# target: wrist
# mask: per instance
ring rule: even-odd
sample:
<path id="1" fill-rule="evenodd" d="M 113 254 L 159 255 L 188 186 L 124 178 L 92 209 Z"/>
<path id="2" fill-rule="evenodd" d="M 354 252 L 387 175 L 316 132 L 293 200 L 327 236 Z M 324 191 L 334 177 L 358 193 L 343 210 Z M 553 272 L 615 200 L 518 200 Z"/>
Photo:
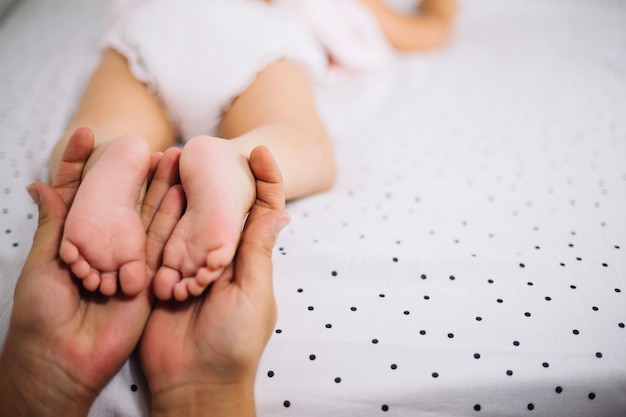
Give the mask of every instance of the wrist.
<path id="1" fill-rule="evenodd" d="M 240 417 L 252 417 L 256 416 L 254 394 L 254 380 L 228 384 L 215 385 L 210 383 L 188 384 L 183 384 L 161 391 L 152 393 L 152 417 L 202 417 L 206 416 L 221 417 L 235 416 Z"/>
<path id="2" fill-rule="evenodd" d="M 43 358 L 39 361 L 32 358 L 27 358 L 23 355 L 11 355 L 11 350 L 6 344 L 0 356 L 0 415 L 16 417 L 27 416 L 66 417 L 82 417 L 87 415 L 94 399 L 83 390 L 72 389 L 73 383 L 53 364 Z"/>

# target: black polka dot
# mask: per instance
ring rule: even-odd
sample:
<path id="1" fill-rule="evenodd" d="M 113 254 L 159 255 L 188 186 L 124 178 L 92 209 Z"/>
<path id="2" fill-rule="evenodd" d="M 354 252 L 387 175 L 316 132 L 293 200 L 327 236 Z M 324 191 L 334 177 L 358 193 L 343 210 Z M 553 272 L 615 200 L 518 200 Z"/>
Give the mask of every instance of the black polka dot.
<path id="1" fill-rule="evenodd" d="M 532 314 L 529 312 L 525 312 L 524 315 L 526 317 L 531 317 Z"/>
<path id="2" fill-rule="evenodd" d="M 130 388 L 132 389 L 130 390 L 134 392 L 138 391 L 138 386 L 136 384 L 132 384 Z"/>
<path id="3" fill-rule="evenodd" d="M 544 368 L 548 368 L 549 367 L 549 363 L 547 362 L 543 362 L 542 365 Z"/>
<path id="4" fill-rule="evenodd" d="M 439 373 L 438 372 L 434 372 L 430 375 L 434 378 L 438 378 L 439 377 Z"/>
<path id="5" fill-rule="evenodd" d="M 591 400 L 594 400 L 596 398 L 596 394 L 592 392 L 588 394 L 588 398 Z"/>
<path id="6" fill-rule="evenodd" d="M 563 388 L 561 386 L 557 386 L 555 389 L 555 391 L 557 394 L 561 394 L 563 392 Z"/>
<path id="7" fill-rule="evenodd" d="M 390 368 L 393 370 L 397 369 L 398 365 L 397 367 L 397 364 L 394 363 L 390 365 Z"/>
<path id="8" fill-rule="evenodd" d="M 451 339 L 454 338 L 454 334 L 453 333 L 449 333 L 448 332 L 447 337 Z"/>
<path id="9" fill-rule="evenodd" d="M 602 358 L 603 356 L 604 355 L 600 352 L 596 352 L 595 355 L 597 358 Z"/>
<path id="10" fill-rule="evenodd" d="M 535 407 L 533 403 L 529 403 L 527 406 L 527 409 L 530 411 L 534 410 Z"/>
<path id="11" fill-rule="evenodd" d="M 402 313 L 405 315 L 409 315 L 410 313 L 410 311 L 406 310 Z"/>
<path id="12" fill-rule="evenodd" d="M 336 377 L 334 380 L 335 383 L 339 383 L 343 380 L 339 377 Z"/>
<path id="13" fill-rule="evenodd" d="M 473 408 L 475 412 L 476 411 L 480 411 L 481 409 L 481 405 L 479 404 L 475 404 Z"/>
<path id="14" fill-rule="evenodd" d="M 309 357 L 310 360 L 312 361 L 316 359 L 316 355 L 314 354 L 310 354 Z"/>
<path id="15" fill-rule="evenodd" d="M 379 340 L 375 338 L 371 340 L 372 344 L 378 344 L 379 342 Z"/>
<path id="16" fill-rule="evenodd" d="M 291 402 L 289 400 L 285 400 L 283 403 L 283 405 L 285 408 L 289 408 L 291 406 Z"/>
<path id="17" fill-rule="evenodd" d="M 276 329 L 275 332 L 277 334 L 281 334 L 282 332 L 282 330 L 280 329 Z"/>
<path id="18" fill-rule="evenodd" d="M 481 355 L 478 353 L 474 353 L 473 357 L 476 359 L 480 359 Z"/>
<path id="19" fill-rule="evenodd" d="M 383 404 L 381 408 L 382 411 L 387 412 L 389 410 L 389 406 L 387 404 Z"/>
<path id="20" fill-rule="evenodd" d="M 338 275 L 337 271 L 333 270 L 331 273 L 332 276 L 337 276 Z"/>
<path id="21" fill-rule="evenodd" d="M 267 376 L 271 378 L 275 375 L 274 371 L 271 370 L 267 372 Z"/>
<path id="22" fill-rule="evenodd" d="M 314 307 L 312 306 L 308 306 L 308 310 L 311 311 L 315 310 L 314 309 Z"/>
<path id="23" fill-rule="evenodd" d="M 520 342 L 518 341 L 513 341 L 513 345 L 517 347 L 520 346 Z"/>
<path id="24" fill-rule="evenodd" d="M 512 376 L 513 375 L 513 371 L 511 370 L 507 370 L 506 373 L 508 376 Z"/>
<path id="25" fill-rule="evenodd" d="M 332 324 L 328 323 L 324 325 L 326 326 L 325 327 L 329 329 L 332 328 Z"/>
<path id="26" fill-rule="evenodd" d="M 350 309 L 352 311 L 357 311 L 357 307 L 352 306 Z"/>
<path id="27" fill-rule="evenodd" d="M 421 335 L 425 335 L 428 333 L 424 330 L 420 330 L 419 333 Z M 623 323 L 619 323 L 622 324 L 623 326 Z"/>
<path id="28" fill-rule="evenodd" d="M 575 329 L 571 332 L 575 335 L 579 335 L 580 333 L 580 331 L 576 329 Z"/>

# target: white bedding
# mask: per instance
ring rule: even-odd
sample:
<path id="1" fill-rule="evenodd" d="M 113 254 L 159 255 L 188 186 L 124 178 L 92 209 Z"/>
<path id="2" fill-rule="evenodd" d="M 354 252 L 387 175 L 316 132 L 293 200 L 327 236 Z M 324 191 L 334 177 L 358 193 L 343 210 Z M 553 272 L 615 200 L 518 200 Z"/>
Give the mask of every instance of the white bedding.
<path id="1" fill-rule="evenodd" d="M 275 288 L 279 306 L 277 329 L 263 357 L 258 374 L 257 399 L 260 416 L 521 416 L 624 417 L 626 411 L 626 3 L 619 0 L 586 1 L 578 0 L 463 0 L 458 28 L 451 44 L 442 51 L 403 57 L 396 68 L 383 76 L 356 80 L 338 73 L 320 93 L 320 110 L 334 138 L 339 170 L 338 182 L 332 191 L 288 204 L 293 221 L 280 237 L 275 253 Z M 81 88 L 97 60 L 98 35 L 104 22 L 105 2 L 94 0 L 23 0 L 2 23 L 0 33 L 0 341 L 4 339 L 14 284 L 36 226 L 37 212 L 23 188 L 34 179 L 45 179 L 47 155 L 72 111 Z M 129 363 L 101 395 L 91 415 L 146 416 L 146 387 L 134 365 Z M 392 3 L 405 8 L 409 0 L 397 0 Z"/>

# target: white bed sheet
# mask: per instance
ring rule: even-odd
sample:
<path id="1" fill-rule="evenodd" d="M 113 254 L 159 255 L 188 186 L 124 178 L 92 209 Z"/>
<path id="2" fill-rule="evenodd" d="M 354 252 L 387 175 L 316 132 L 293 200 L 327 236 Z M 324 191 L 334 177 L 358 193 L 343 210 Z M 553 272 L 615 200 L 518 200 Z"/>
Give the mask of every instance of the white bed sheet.
<path id="1" fill-rule="evenodd" d="M 625 416 L 626 408 L 626 6 L 620 0 L 584 1 L 464 0 L 454 41 L 442 51 L 404 57 L 390 74 L 357 80 L 338 73 L 320 93 L 320 110 L 334 138 L 339 170 L 338 182 L 332 191 L 288 204 L 293 221 L 281 235 L 275 253 L 275 286 L 279 307 L 278 325 L 261 362 L 257 384 L 259 416 L 523 416 Z M 72 111 L 81 88 L 97 60 L 96 48 L 107 3 L 94 0 L 31 0 L 20 2 L 0 28 L 0 309 L 0 341 L 4 339 L 16 277 L 30 244 L 38 215 L 23 188 L 34 179 L 45 179 L 46 157 Z M 146 413 L 146 387 L 135 365 L 129 362 L 103 392 L 91 415 L 138 416 Z M 409 1 L 397 0 L 393 3 L 405 8 Z"/>

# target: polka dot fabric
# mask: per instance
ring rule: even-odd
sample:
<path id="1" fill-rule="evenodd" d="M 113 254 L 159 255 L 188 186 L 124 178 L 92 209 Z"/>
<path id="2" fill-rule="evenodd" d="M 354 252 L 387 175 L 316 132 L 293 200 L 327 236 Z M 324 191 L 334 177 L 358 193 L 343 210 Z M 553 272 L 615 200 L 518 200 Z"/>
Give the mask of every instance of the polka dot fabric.
<path id="1" fill-rule="evenodd" d="M 98 39 L 96 31 L 106 6 L 92 2 L 60 1 L 18 1 L 0 21 L 0 138 L 0 249 L 0 343 L 4 339 L 11 308 L 10 304 L 16 279 L 30 247 L 37 222 L 37 207 L 32 203 L 25 190 L 26 186 L 36 180 L 47 181 L 47 158 L 55 141 L 60 135 L 79 97 L 80 90 L 97 59 L 94 49 Z M 93 22 L 88 27 L 75 22 Z"/>
<path id="2" fill-rule="evenodd" d="M 335 71 L 319 93 L 319 108 L 334 138 L 339 176 L 333 191 L 288 204 L 293 220 L 280 237 L 274 255 L 279 316 L 275 332 L 263 356 L 257 378 L 257 400 L 260 416 L 581 416 L 623 417 L 626 413 L 626 116 L 626 6 L 620 2 L 464 0 L 453 42 L 443 50 L 401 57 L 393 73 L 356 78 Z M 47 153 L 60 131 L 95 60 L 94 47 L 104 6 L 97 1 L 24 1 L 0 27 L 0 131 L 5 138 L 0 145 L 0 247 L 2 274 L 2 324 L 5 329 L 14 282 L 36 224 L 36 210 L 23 190 L 34 178 L 43 178 Z M 129 362 L 105 390 L 92 410 L 92 415 L 147 415 L 145 384 L 135 364 Z M 94 25 L 70 25 L 75 18 Z M 402 8 L 409 1 L 393 1 Z"/>

